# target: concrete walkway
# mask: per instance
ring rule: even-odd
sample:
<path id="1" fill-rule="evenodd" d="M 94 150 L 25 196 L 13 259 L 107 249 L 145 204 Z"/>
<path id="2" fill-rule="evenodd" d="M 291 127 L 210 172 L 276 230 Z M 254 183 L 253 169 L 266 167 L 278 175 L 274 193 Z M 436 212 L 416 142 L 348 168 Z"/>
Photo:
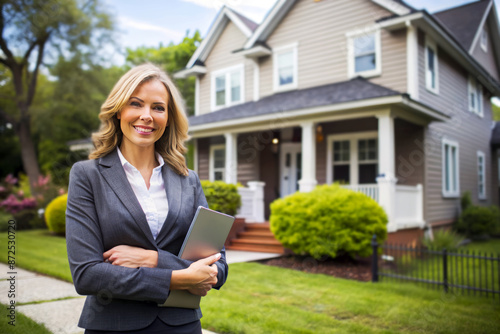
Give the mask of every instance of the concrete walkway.
<path id="1" fill-rule="evenodd" d="M 76 293 L 73 284 L 63 281 L 18 268 L 15 270 L 16 286 L 16 294 L 15 298 L 17 311 L 24 314 L 38 323 L 43 323 L 53 334 L 80 334 L 85 331 L 77 326 L 78 321 L 85 299 Z M 233 263 L 253 261 L 277 257 L 281 254 L 233 251 L 227 251 L 226 257 L 229 264 Z M 11 272 L 6 264 L 0 263 L 0 302 L 4 304 L 10 304 L 9 293 L 10 285 L 8 272 Z M 204 334 L 208 334 L 213 333 L 204 329 Z"/>

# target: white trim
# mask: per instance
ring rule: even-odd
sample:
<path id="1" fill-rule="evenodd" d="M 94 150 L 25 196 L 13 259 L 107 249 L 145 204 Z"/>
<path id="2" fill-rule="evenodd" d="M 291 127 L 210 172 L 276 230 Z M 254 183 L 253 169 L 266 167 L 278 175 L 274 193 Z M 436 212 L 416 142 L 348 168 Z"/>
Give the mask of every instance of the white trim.
<path id="1" fill-rule="evenodd" d="M 486 53 L 488 52 L 488 43 L 489 35 L 487 29 L 486 31 L 486 26 L 484 26 L 481 32 L 480 42 L 480 46 L 482 50 Z"/>
<path id="2" fill-rule="evenodd" d="M 196 116 L 200 115 L 200 78 L 197 76 L 196 75 L 195 82 L 195 90 L 194 113 Z"/>
<path id="3" fill-rule="evenodd" d="M 478 199 L 483 200 L 487 199 L 486 198 L 486 183 L 487 185 L 486 178 L 486 158 L 485 153 L 481 151 L 477 151 L 477 156 L 478 170 L 477 168 L 478 176 Z M 482 158 L 482 166 L 479 162 L 479 158 Z M 479 173 L 482 173 L 482 185 L 481 182 L 481 174 Z M 481 185 L 482 187 L 482 194 L 481 191 Z"/>
<path id="4" fill-rule="evenodd" d="M 419 100 L 419 93 L 418 70 L 418 43 L 417 28 L 407 21 L 407 84 L 407 92 L 413 100 Z"/>
<path id="5" fill-rule="evenodd" d="M 410 9 L 393 0 L 373 0 L 371 1 L 383 7 L 389 11 L 395 14 L 400 15 L 406 15 L 411 13 Z"/>
<path id="6" fill-rule="evenodd" d="M 209 180 L 213 182 L 214 180 L 215 167 L 214 166 L 214 151 L 217 150 L 224 149 L 225 151 L 226 147 L 225 144 L 217 144 L 215 145 L 211 145 L 210 147 L 209 160 Z M 226 174 L 225 168 L 227 161 L 223 161 L 225 166 L 222 168 L 217 168 L 217 171 L 222 171 L 223 175 L 221 180 L 225 181 L 225 172 Z M 225 160 L 226 158 L 224 154 Z"/>
<path id="7" fill-rule="evenodd" d="M 455 198 L 460 196 L 460 186 L 459 151 L 459 143 L 455 141 L 444 138 L 442 140 L 442 150 L 441 154 L 442 164 L 442 193 L 443 197 L 448 198 Z M 448 160 L 456 166 L 456 172 L 454 176 L 452 172 L 445 173 L 445 169 L 447 168 L 446 163 L 445 155 L 446 153 L 445 146 L 452 147 L 456 148 L 456 154 L 452 162 L 453 157 L 449 151 Z M 446 190 L 446 186 L 445 177 L 448 173 L 448 183 L 450 187 L 450 190 Z M 453 183 L 456 183 L 456 189 L 451 189 Z M 457 177 L 453 180 L 453 176 Z M 450 168 L 451 165 L 447 167 Z"/>
<path id="8" fill-rule="evenodd" d="M 253 62 L 253 100 L 257 102 L 260 98 L 260 90 L 259 92 L 260 86 L 260 68 L 257 59 L 253 59 L 252 64 Z"/>
<path id="9" fill-rule="evenodd" d="M 261 45 L 259 45 L 242 51 L 238 51 L 240 54 L 248 58 L 252 58 L 253 59 L 258 58 L 264 56 L 271 55 L 272 51 L 269 49 Z"/>
<path id="10" fill-rule="evenodd" d="M 439 62 L 438 49 L 436 44 L 427 34 L 425 37 L 425 53 L 424 51 L 425 57 L 425 86 L 427 90 L 435 94 L 439 94 Z M 432 87 L 432 83 L 430 82 L 430 78 L 428 74 L 429 63 L 428 62 L 428 51 L 430 48 L 434 54 L 434 69 L 435 87 Z"/>
<path id="11" fill-rule="evenodd" d="M 378 131 L 369 131 L 365 132 L 357 132 L 342 134 L 337 135 L 333 134 L 327 136 L 327 167 L 326 174 L 327 184 L 331 184 L 333 181 L 333 157 L 332 153 L 333 149 L 333 141 L 341 141 L 350 140 L 350 162 L 349 160 L 350 168 L 350 185 L 356 185 L 359 183 L 358 166 L 359 166 L 358 155 L 357 141 L 361 139 L 375 139 L 378 141 Z M 378 161 L 380 159 L 377 159 L 377 165 L 379 164 Z"/>
<path id="12" fill-rule="evenodd" d="M 483 87 L 473 76 L 469 75 L 468 80 L 468 110 L 482 118 L 484 117 L 484 108 Z M 474 93 L 474 101 L 471 97 L 471 93 Z M 474 107 L 472 104 L 473 100 L 474 102 Z"/>
<path id="13" fill-rule="evenodd" d="M 243 103 L 245 100 L 245 71 L 244 64 L 239 64 L 237 65 L 221 69 L 211 72 L 210 77 L 210 99 L 211 111 L 215 111 L 224 108 L 234 105 Z M 216 106 L 216 84 L 215 82 L 216 78 L 221 76 L 225 76 L 225 105 Z M 231 74 L 235 72 L 239 72 L 240 76 L 240 101 L 231 102 Z"/>
<path id="14" fill-rule="evenodd" d="M 191 137 L 198 137 L 215 135 L 220 134 L 220 129 L 228 127 L 233 131 L 243 132 L 258 131 L 271 127 L 276 128 L 280 128 L 300 125 L 303 118 L 312 119 L 316 122 L 345 119 L 352 119 L 362 117 L 372 117 L 378 114 L 377 108 L 383 107 L 389 104 L 402 104 L 418 111 L 427 116 L 432 120 L 442 121 L 446 121 L 450 119 L 448 115 L 441 114 L 430 108 L 413 101 L 401 95 L 384 97 L 342 103 L 310 108 L 291 110 L 282 112 L 256 116 L 245 118 L 244 122 L 240 119 L 231 119 L 213 123 L 194 125 L 190 126 L 189 130 Z M 348 111 L 363 108 L 369 108 L 369 111 L 352 113 Z"/>
<path id="15" fill-rule="evenodd" d="M 298 42 L 273 48 L 273 91 L 275 92 L 288 91 L 286 90 L 296 89 L 298 85 Z M 279 85 L 279 68 L 278 59 L 279 55 L 287 52 L 292 52 L 293 68 L 293 80 L 291 83 L 283 85 Z"/>
<path id="16" fill-rule="evenodd" d="M 239 17 L 230 9 L 226 7 L 225 9 L 226 13 L 226 14 L 237 27 L 241 30 L 244 35 L 248 38 L 252 35 L 252 32 L 247 25 L 243 23 Z"/>
<path id="17" fill-rule="evenodd" d="M 366 78 L 377 76 L 381 75 L 382 69 L 382 65 L 381 38 L 380 29 L 376 26 L 360 30 L 353 32 L 349 32 L 345 34 L 348 38 L 347 42 L 348 46 L 348 50 L 347 54 L 348 58 L 347 62 L 348 64 L 348 79 L 358 76 L 362 76 Z M 358 38 L 374 34 L 375 50 L 375 69 L 359 72 L 355 72 L 355 55 L 354 40 Z"/>
<path id="18" fill-rule="evenodd" d="M 200 65 L 196 65 L 190 68 L 184 69 L 174 74 L 174 78 L 180 79 L 184 79 L 190 76 L 197 76 L 201 74 L 205 74 L 208 72 L 207 71 L 206 67 Z"/>
<path id="19" fill-rule="evenodd" d="M 199 163 L 198 152 L 199 154 L 198 145 L 198 139 L 194 138 L 193 141 L 193 155 L 194 159 L 193 164 L 193 168 L 196 173 L 198 173 L 199 167 Z"/>
<path id="20" fill-rule="evenodd" d="M 487 8 L 484 13 L 480 23 L 478 26 L 478 29 L 475 34 L 469 50 L 468 51 L 471 56 L 477 43 L 480 39 L 481 37 L 482 29 L 483 29 L 490 11 L 493 5 L 493 1 L 490 1 L 490 2 Z"/>

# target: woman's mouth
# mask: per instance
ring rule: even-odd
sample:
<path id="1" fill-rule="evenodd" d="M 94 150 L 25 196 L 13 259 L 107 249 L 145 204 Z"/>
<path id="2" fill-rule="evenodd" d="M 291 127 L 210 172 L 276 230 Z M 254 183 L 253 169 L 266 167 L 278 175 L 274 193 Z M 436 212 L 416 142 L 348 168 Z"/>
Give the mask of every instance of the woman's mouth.
<path id="1" fill-rule="evenodd" d="M 154 130 L 153 128 L 138 126 L 133 126 L 135 130 L 139 133 L 143 134 L 147 134 L 153 132 Z"/>

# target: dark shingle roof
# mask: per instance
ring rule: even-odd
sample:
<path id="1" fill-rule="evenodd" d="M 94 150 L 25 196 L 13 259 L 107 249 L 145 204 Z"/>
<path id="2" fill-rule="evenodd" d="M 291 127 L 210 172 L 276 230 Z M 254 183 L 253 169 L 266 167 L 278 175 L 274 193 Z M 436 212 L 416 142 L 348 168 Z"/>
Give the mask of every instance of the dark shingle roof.
<path id="1" fill-rule="evenodd" d="M 277 113 L 285 111 L 295 110 L 341 103 L 380 97 L 401 95 L 401 93 L 370 82 L 362 78 L 358 77 L 351 80 L 312 88 L 284 92 L 265 97 L 258 101 L 254 101 L 245 103 L 202 115 L 189 117 L 189 122 L 191 126 L 228 120 L 233 119 L 241 119 L 261 115 Z"/>
<path id="2" fill-rule="evenodd" d="M 500 147 L 500 121 L 497 121 L 494 126 L 492 131 L 491 144 L 492 146 L 496 146 Z"/>
<path id="3" fill-rule="evenodd" d="M 232 9 L 228 8 L 229 9 L 240 18 L 243 23 L 253 32 L 256 30 L 259 25 L 255 22 L 244 16 L 236 11 Z"/>
<path id="4" fill-rule="evenodd" d="M 489 4 L 489 0 L 483 0 L 435 13 L 432 15 L 439 20 L 444 26 L 446 26 L 463 48 L 467 51 L 469 50 L 484 14 Z"/>

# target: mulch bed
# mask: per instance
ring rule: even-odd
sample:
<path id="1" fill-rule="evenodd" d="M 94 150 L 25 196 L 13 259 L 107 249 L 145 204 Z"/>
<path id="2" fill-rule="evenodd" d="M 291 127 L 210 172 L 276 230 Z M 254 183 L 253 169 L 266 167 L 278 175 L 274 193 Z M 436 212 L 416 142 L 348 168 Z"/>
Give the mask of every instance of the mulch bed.
<path id="1" fill-rule="evenodd" d="M 339 278 L 352 279 L 360 281 L 371 281 L 371 264 L 369 259 L 362 259 L 354 260 L 348 257 L 341 257 L 333 259 L 329 258 L 317 260 L 311 257 L 292 255 L 288 255 L 281 257 L 268 260 L 258 261 L 262 264 L 297 270 L 310 273 L 323 274 L 334 276 Z"/>

